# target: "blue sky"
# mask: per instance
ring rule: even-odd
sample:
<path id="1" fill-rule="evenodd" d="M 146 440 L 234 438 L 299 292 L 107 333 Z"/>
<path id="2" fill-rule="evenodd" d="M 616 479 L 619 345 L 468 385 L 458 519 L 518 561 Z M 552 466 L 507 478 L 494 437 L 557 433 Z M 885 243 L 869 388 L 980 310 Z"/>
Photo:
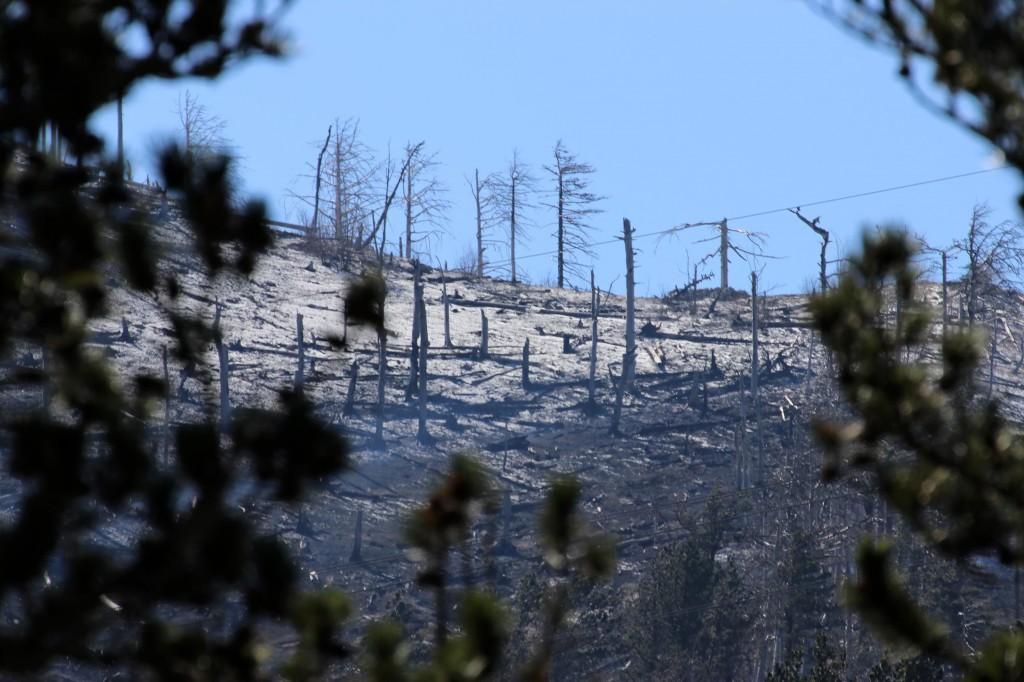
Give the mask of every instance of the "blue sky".
<path id="1" fill-rule="evenodd" d="M 861 43 L 811 11 L 801 0 L 717 0 L 713 2 L 570 0 L 300 0 L 285 18 L 293 49 L 287 60 L 254 62 L 213 83 L 150 83 L 134 91 L 126 103 L 126 142 L 137 180 L 149 172 L 154 142 L 175 133 L 177 96 L 187 87 L 228 124 L 226 134 L 243 156 L 247 190 L 265 197 L 275 218 L 291 218 L 288 191 L 309 192 L 301 177 L 333 119 L 359 118 L 363 141 L 379 153 L 421 139 L 438 154 L 440 179 L 449 187 L 448 233 L 433 256 L 453 262 L 473 244 L 473 210 L 464 175 L 503 169 L 515 149 L 539 173 L 558 138 L 597 169 L 593 188 L 609 197 L 595 221 L 594 242 L 620 234 L 622 217 L 629 217 L 639 232 L 651 232 L 683 223 L 731 217 L 992 167 L 992 148 L 916 104 L 898 81 L 894 57 Z M 976 201 L 988 201 L 996 219 L 1017 219 L 1018 174 L 1002 170 L 949 182 L 819 206 L 807 211 L 835 234 L 837 249 L 852 249 L 862 228 L 898 220 L 942 245 L 959 236 Z M 815 277 L 818 238 L 792 215 L 778 213 L 735 223 L 768 235 L 767 252 L 780 258 L 763 261 L 762 283 L 774 292 L 802 291 Z M 693 243 L 703 232 L 680 240 L 638 240 L 638 293 L 657 295 L 683 282 L 686 259 L 697 260 L 710 245 Z M 621 243 L 598 247 L 594 265 L 599 283 L 621 289 L 624 267 Z M 551 210 L 536 210 L 520 255 L 549 251 L 554 245 Z M 554 258 L 546 256 L 520 260 L 528 280 L 544 282 L 554 278 Z M 743 287 L 749 268 L 734 258 L 731 284 Z M 113 130 L 109 112 L 98 121 L 103 130 Z"/>

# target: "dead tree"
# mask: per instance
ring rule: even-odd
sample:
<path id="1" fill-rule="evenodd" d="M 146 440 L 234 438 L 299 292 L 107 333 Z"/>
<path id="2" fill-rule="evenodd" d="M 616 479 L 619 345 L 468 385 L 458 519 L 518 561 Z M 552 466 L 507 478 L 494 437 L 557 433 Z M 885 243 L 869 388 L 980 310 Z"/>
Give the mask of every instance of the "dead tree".
<path id="1" fill-rule="evenodd" d="M 482 278 L 485 273 L 486 262 L 485 255 L 488 243 L 490 243 L 489 232 L 495 221 L 495 202 L 496 196 L 493 190 L 494 176 L 490 175 L 481 180 L 479 170 L 475 169 L 473 180 L 466 179 L 473 197 L 475 209 L 475 227 L 476 251 L 474 271 L 477 276 Z"/>
<path id="2" fill-rule="evenodd" d="M 442 229 L 442 219 L 450 204 L 444 197 L 446 189 L 438 179 L 429 173 L 438 165 L 435 154 L 428 155 L 424 153 L 424 146 L 422 142 L 415 145 L 407 144 L 405 151 L 405 180 L 403 194 L 403 203 L 405 211 L 405 257 L 411 259 L 414 254 L 414 245 L 436 239 Z M 417 229 L 417 226 L 428 226 L 428 230 Z"/>
<path id="3" fill-rule="evenodd" d="M 223 119 L 209 112 L 193 93 L 186 90 L 183 97 L 179 95 L 177 113 L 183 137 L 184 149 L 187 156 L 194 159 L 201 159 L 228 152 L 230 146 L 223 134 L 227 124 Z"/>
<path id="4" fill-rule="evenodd" d="M 588 387 L 588 405 L 592 408 L 596 406 L 596 376 L 598 341 L 598 319 L 600 303 L 600 291 L 596 288 L 593 270 L 590 271 L 591 292 L 591 346 L 589 366 Z"/>
<path id="5" fill-rule="evenodd" d="M 229 360 L 227 346 L 219 338 L 216 344 L 219 363 L 219 377 L 220 393 L 219 397 L 220 417 L 220 428 L 222 432 L 227 433 L 230 427 L 231 417 L 231 410 L 229 390 Z"/>
<path id="6" fill-rule="evenodd" d="M 969 326 L 973 327 L 983 310 L 993 310 L 1013 305 L 1013 298 L 1024 276 L 1024 228 L 1019 224 L 1008 221 L 993 225 L 986 221 L 991 212 L 987 206 L 980 204 L 973 208 L 967 235 L 962 239 L 955 242 L 954 248 L 965 255 L 967 261 L 962 282 L 963 296 L 966 300 L 966 312 Z"/>
<path id="7" fill-rule="evenodd" d="M 444 320 L 444 348 L 453 348 L 450 332 L 450 302 L 447 290 L 447 280 L 446 276 L 447 266 L 446 262 L 441 270 L 442 278 L 442 296 Z"/>
<path id="8" fill-rule="evenodd" d="M 525 391 L 530 389 L 530 347 L 529 338 L 527 338 L 523 346 L 522 367 L 522 387 Z"/>
<path id="9" fill-rule="evenodd" d="M 616 399 L 611 428 L 611 433 L 616 435 L 620 434 L 620 420 L 624 395 L 633 378 L 636 349 L 634 283 L 634 255 L 632 247 L 632 236 L 634 231 L 628 219 L 623 218 L 623 238 L 626 255 L 626 349 L 623 357 L 622 370 L 617 386 Z"/>
<path id="10" fill-rule="evenodd" d="M 531 198 L 535 190 L 535 180 L 526 165 L 519 160 L 518 152 L 514 152 L 513 157 L 504 174 L 495 176 L 489 188 L 491 204 L 495 209 L 497 215 L 506 226 L 508 241 L 510 281 L 515 285 L 518 281 L 516 254 L 517 243 L 521 243 L 525 237 L 525 211 L 533 207 Z"/>
<path id="11" fill-rule="evenodd" d="M 420 356 L 419 349 L 422 321 L 419 312 L 419 307 L 423 297 L 422 270 L 420 263 L 417 259 L 414 264 L 412 332 L 411 331 L 410 343 L 409 378 L 406 390 L 406 401 L 410 400 L 417 388 L 418 384 L 419 360 Z"/>
<path id="12" fill-rule="evenodd" d="M 418 301 L 417 314 L 420 320 L 419 329 L 419 342 L 418 391 L 418 429 L 417 438 L 420 443 L 428 445 L 432 440 L 426 426 L 427 406 L 427 360 L 429 344 L 425 301 L 422 297 L 422 288 Z"/>
<path id="13" fill-rule="evenodd" d="M 488 320 L 484 311 L 481 309 L 481 339 L 479 353 L 480 359 L 484 359 L 488 358 Z"/>
<path id="14" fill-rule="evenodd" d="M 408 171 L 410 160 L 424 144 L 420 143 L 412 147 L 411 152 L 407 154 L 400 169 L 396 172 L 389 152 L 387 160 L 383 163 L 382 177 L 384 184 L 384 190 L 379 208 L 376 212 L 376 219 L 368 233 L 357 240 L 360 248 L 366 248 L 374 244 L 378 234 L 383 226 L 386 233 L 386 222 L 390 209 L 399 190 L 403 187 L 405 175 Z M 385 241 L 381 239 L 381 252 L 382 254 Z"/>
<path id="15" fill-rule="evenodd" d="M 377 379 L 377 403 L 375 433 L 375 441 L 378 446 L 382 446 L 384 442 L 383 428 L 385 413 L 385 392 L 387 369 L 387 331 L 382 325 L 378 330 L 378 356 Z"/>
<path id="16" fill-rule="evenodd" d="M 343 409 L 343 416 L 349 416 L 354 413 L 354 408 L 359 369 L 358 361 L 354 360 L 351 365 L 350 370 L 350 378 L 346 398 Z"/>
<path id="17" fill-rule="evenodd" d="M 590 234 L 592 227 L 589 222 L 592 216 L 602 211 L 594 205 L 606 198 L 589 191 L 590 177 L 595 171 L 592 166 L 577 159 L 576 155 L 565 148 L 560 139 L 553 150 L 554 163 L 543 168 L 551 177 L 555 188 L 550 191 L 552 202 L 543 204 L 556 212 L 557 267 L 557 287 L 564 288 L 567 274 L 582 278 L 583 270 L 579 260 L 582 255 L 593 256 Z"/>
<path id="18" fill-rule="evenodd" d="M 800 211 L 800 207 L 788 209 L 792 213 L 817 234 L 821 238 L 821 242 L 819 269 L 819 290 L 822 294 L 827 291 L 828 287 L 827 262 L 827 249 L 830 239 L 830 233 L 825 229 L 820 226 L 820 217 L 815 217 L 812 221 L 805 217 Z"/>
<path id="19" fill-rule="evenodd" d="M 124 179 L 125 164 L 124 141 L 123 97 L 118 97 L 117 102 L 117 167 L 121 178 Z"/>
<path id="20" fill-rule="evenodd" d="M 303 326 L 303 317 L 300 313 L 296 313 L 296 330 L 297 352 L 297 365 L 294 383 L 296 389 L 301 390 L 304 383 L 304 372 L 305 350 Z"/>
<path id="21" fill-rule="evenodd" d="M 168 350 L 165 344 L 162 349 L 162 361 L 165 393 L 164 398 L 164 416 L 162 434 L 162 459 L 165 465 L 169 462 L 168 450 L 169 452 L 170 428 L 171 394 L 169 379 L 168 360 Z"/>
<path id="22" fill-rule="evenodd" d="M 759 388 L 759 331 L 758 308 L 758 275 L 755 270 L 751 275 L 751 300 L 752 320 L 751 327 L 752 331 L 751 348 L 751 400 L 753 407 L 755 426 L 755 433 L 757 453 L 756 477 L 760 480 L 763 464 L 763 452 L 761 428 L 761 414 Z"/>
<path id="23" fill-rule="evenodd" d="M 320 197 L 320 193 L 322 181 L 322 170 L 323 158 L 327 150 L 332 134 L 332 126 L 329 126 L 323 145 L 318 156 L 314 182 L 313 211 L 310 229 L 313 237 L 321 237 L 319 229 Z"/>
<path id="24" fill-rule="evenodd" d="M 764 248 L 766 235 L 729 225 L 727 218 L 718 221 L 687 223 L 676 226 L 665 232 L 661 237 L 676 236 L 691 229 L 702 228 L 714 228 L 717 234 L 711 237 L 699 240 L 697 243 L 718 242 L 717 248 L 703 256 L 698 265 L 718 256 L 720 264 L 718 296 L 711 302 L 711 312 L 720 298 L 727 296 L 729 291 L 729 255 L 732 254 L 749 263 L 751 258 L 771 258 L 764 253 Z M 744 246 L 734 242 L 733 235 L 743 238 Z"/>
<path id="25" fill-rule="evenodd" d="M 925 236 L 919 234 L 914 237 L 921 251 L 939 255 L 939 259 L 941 282 L 941 299 L 942 311 L 941 315 L 942 331 L 943 338 L 947 334 L 949 315 L 948 278 L 949 274 L 948 267 L 951 254 L 956 247 L 938 248 L 930 245 L 924 237 Z M 955 259 L 955 252 L 953 256 Z"/>

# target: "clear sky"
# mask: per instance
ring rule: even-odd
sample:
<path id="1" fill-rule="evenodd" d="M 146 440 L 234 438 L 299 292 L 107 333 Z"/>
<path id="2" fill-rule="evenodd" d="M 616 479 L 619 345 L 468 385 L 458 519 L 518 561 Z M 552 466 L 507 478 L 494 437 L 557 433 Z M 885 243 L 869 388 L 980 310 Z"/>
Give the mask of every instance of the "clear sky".
<path id="1" fill-rule="evenodd" d="M 989 146 L 916 104 L 897 79 L 895 58 L 856 40 L 810 10 L 801 0 L 719 0 L 695 3 L 658 0 L 299 0 L 284 21 L 293 42 L 289 59 L 256 61 L 213 83 L 151 83 L 135 91 L 125 104 L 126 142 L 137 180 L 146 177 L 155 141 L 175 133 L 177 95 L 187 87 L 227 123 L 226 134 L 243 156 L 247 190 L 265 196 L 275 218 L 294 218 L 289 192 L 311 192 L 302 176 L 334 118 L 360 120 L 363 141 L 379 153 L 421 139 L 438 154 L 440 179 L 449 187 L 448 231 L 435 256 L 453 262 L 472 246 L 474 215 L 464 175 L 503 169 L 515 149 L 539 173 L 558 138 L 597 169 L 593 189 L 609 197 L 595 221 L 594 242 L 620 235 L 624 215 L 643 234 L 682 223 L 732 217 L 989 168 L 997 163 Z M 861 228 L 898 220 L 942 245 L 960 236 L 975 201 L 988 201 L 997 220 L 1020 218 L 1015 202 L 1022 183 L 1014 171 L 1000 170 L 948 182 L 818 206 L 805 211 L 834 233 L 838 249 L 853 248 Z M 773 292 L 800 291 L 815 278 L 819 238 L 793 216 L 783 212 L 735 222 L 737 226 L 765 233 L 768 239 L 762 281 Z M 682 240 L 638 239 L 638 293 L 657 295 L 683 282 L 686 259 L 696 260 L 713 245 L 692 243 L 708 233 L 696 233 Z M 616 243 L 598 247 L 594 266 L 599 284 L 622 290 L 623 247 Z M 551 210 L 532 211 L 528 242 L 517 249 L 522 256 L 554 248 Z M 520 260 L 529 281 L 551 281 L 556 267 L 553 256 Z M 733 258 L 731 284 L 741 289 L 750 268 Z M 112 131 L 112 115 L 101 118 L 104 130 Z"/>

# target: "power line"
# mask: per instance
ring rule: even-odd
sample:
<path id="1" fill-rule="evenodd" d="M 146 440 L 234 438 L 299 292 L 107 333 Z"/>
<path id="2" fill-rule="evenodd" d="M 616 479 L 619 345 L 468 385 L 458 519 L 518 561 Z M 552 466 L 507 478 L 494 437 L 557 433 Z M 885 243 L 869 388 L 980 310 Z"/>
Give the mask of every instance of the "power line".
<path id="1" fill-rule="evenodd" d="M 738 221 L 780 213 L 794 209 L 818 206 L 920 187 L 986 174 L 1012 168 L 1007 163 L 992 168 L 933 178 L 920 181 L 849 194 L 808 202 L 797 203 L 747 214 L 723 218 L 727 221 Z M 633 236 L 633 240 L 665 235 L 680 231 L 684 226 L 678 225 L 673 227 L 647 232 L 638 233 Z M 517 257 L 517 261 L 534 258 L 557 255 L 557 250 L 552 250 L 527 254 Z M 617 237 L 592 243 L 589 247 L 597 247 L 618 243 L 622 238 Z M 511 264 L 510 258 L 502 261 L 494 261 L 488 264 L 494 266 L 506 266 Z M 702 224 L 708 221 L 698 221 L 694 224 Z"/>

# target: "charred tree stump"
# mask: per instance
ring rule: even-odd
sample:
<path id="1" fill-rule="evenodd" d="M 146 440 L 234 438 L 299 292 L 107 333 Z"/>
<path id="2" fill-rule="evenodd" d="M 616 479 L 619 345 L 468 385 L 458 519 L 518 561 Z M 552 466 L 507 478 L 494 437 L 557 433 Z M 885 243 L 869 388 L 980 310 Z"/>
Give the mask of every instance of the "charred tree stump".
<path id="1" fill-rule="evenodd" d="M 419 330 L 420 334 L 419 347 L 418 390 L 418 426 L 417 439 L 422 444 L 428 444 L 433 441 L 426 427 L 427 405 L 427 350 L 429 345 L 425 302 L 421 295 L 418 307 L 418 315 L 420 319 Z"/>
<path id="2" fill-rule="evenodd" d="M 297 362 L 297 367 L 294 382 L 296 390 L 302 390 L 305 377 L 305 351 L 303 327 L 303 316 L 296 312 L 296 330 L 297 352 L 298 357 Z"/>
<path id="3" fill-rule="evenodd" d="M 165 405 L 162 435 L 162 443 L 161 447 L 163 464 L 167 465 L 169 462 L 170 418 L 171 406 L 171 392 L 169 379 L 168 358 L 168 350 L 165 344 L 162 350 L 162 361 L 165 397 Z"/>
<path id="4" fill-rule="evenodd" d="M 488 320 L 485 312 L 481 309 L 481 339 L 479 353 L 481 359 L 488 359 Z"/>
<path id="5" fill-rule="evenodd" d="M 343 416 L 350 416 L 354 411 L 354 404 L 359 370 L 358 361 L 354 360 L 351 365 L 350 376 L 350 381 L 348 386 L 346 398 L 343 410 Z"/>
<path id="6" fill-rule="evenodd" d="M 218 340 L 217 348 L 219 363 L 219 372 L 220 394 L 219 402 L 220 410 L 220 426 L 221 432 L 225 433 L 230 429 L 231 415 L 231 410 L 229 388 L 229 360 L 227 346 L 222 342 Z"/>
<path id="7" fill-rule="evenodd" d="M 121 323 L 121 335 L 118 340 L 123 343 L 132 343 L 132 337 L 126 317 L 122 316 Z"/>
<path id="8" fill-rule="evenodd" d="M 571 340 L 569 334 L 562 334 L 562 354 L 572 354 L 574 351 L 571 345 Z"/>

